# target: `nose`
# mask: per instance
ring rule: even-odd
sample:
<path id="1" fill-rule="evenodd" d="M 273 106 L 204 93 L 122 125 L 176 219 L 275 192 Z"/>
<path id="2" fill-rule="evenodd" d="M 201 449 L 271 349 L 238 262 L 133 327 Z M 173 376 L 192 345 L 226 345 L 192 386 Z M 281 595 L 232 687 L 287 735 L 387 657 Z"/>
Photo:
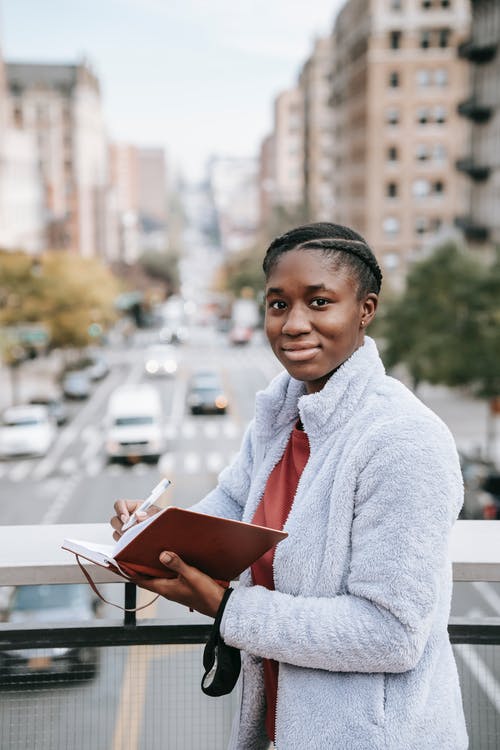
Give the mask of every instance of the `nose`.
<path id="1" fill-rule="evenodd" d="M 294 305 L 289 310 L 282 327 L 282 333 L 287 335 L 294 336 L 310 332 L 311 328 L 307 307 L 300 305 Z"/>

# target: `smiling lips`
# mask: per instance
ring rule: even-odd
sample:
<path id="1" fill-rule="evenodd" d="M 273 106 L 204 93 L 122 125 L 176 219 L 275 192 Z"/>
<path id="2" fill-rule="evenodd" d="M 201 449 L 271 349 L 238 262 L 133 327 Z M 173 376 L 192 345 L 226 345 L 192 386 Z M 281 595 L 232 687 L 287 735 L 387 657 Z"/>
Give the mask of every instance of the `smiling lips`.
<path id="1" fill-rule="evenodd" d="M 285 347 L 282 347 L 282 351 L 285 357 L 290 360 L 296 362 L 307 361 L 314 358 L 320 350 L 320 346 L 309 344 L 310 345 L 303 344 L 301 345 L 289 345 Z"/>

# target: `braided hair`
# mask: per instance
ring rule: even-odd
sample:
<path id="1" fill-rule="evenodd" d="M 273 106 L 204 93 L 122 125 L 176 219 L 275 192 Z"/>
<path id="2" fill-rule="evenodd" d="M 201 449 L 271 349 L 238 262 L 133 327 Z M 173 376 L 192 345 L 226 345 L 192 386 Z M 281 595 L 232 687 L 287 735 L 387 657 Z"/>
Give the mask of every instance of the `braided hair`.
<path id="1" fill-rule="evenodd" d="M 315 249 L 323 251 L 325 255 L 331 255 L 337 267 L 345 267 L 354 272 L 358 282 L 358 295 L 360 299 L 371 292 L 379 294 L 382 280 L 382 273 L 378 263 L 371 249 L 362 236 L 353 230 L 344 226 L 326 222 L 319 222 L 300 226 L 274 239 L 268 248 L 263 261 L 263 269 L 267 278 L 281 255 L 289 250 L 304 250 Z"/>

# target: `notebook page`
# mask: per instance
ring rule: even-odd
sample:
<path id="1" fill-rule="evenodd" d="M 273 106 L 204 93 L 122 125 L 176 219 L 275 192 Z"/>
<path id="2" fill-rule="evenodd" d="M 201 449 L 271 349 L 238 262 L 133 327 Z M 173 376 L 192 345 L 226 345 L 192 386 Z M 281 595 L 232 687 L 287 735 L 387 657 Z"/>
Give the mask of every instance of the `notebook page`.
<path id="1" fill-rule="evenodd" d="M 123 549 L 147 527 L 161 515 L 166 509 L 163 510 L 145 519 L 145 520 L 135 524 L 125 532 L 111 549 L 112 553 L 112 557 L 114 557 Z"/>

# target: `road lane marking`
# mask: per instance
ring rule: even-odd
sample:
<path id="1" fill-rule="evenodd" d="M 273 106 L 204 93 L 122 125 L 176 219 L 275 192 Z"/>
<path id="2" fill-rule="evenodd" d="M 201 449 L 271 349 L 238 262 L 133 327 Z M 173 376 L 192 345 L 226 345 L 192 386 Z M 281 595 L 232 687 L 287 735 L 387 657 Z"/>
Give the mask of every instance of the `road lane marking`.
<path id="1" fill-rule="evenodd" d="M 468 644 L 455 644 L 454 647 L 473 676 L 498 713 L 500 713 L 500 683 L 495 677 L 475 647 Z M 479 609 L 473 609 L 468 612 L 468 617 L 477 617 L 483 615 Z"/>
<path id="2" fill-rule="evenodd" d="M 500 597 L 489 582 L 481 581 L 472 582 L 472 586 L 478 593 L 489 605 L 493 610 L 496 615 L 500 615 Z"/>
<path id="3" fill-rule="evenodd" d="M 206 467 L 209 472 L 214 473 L 219 473 L 224 465 L 224 457 L 219 453 L 217 452 L 207 453 L 206 460 Z"/>
<path id="4" fill-rule="evenodd" d="M 128 646 L 127 651 L 126 662 L 122 679 L 122 685 L 116 717 L 112 746 L 112 750 L 138 750 L 147 689 L 147 680 L 150 664 L 153 657 L 154 646 L 142 645 L 140 646 Z M 157 604 L 156 600 L 151 606 L 137 612 L 137 620 L 154 617 Z M 154 596 L 151 592 L 137 588 L 137 606 L 141 606 Z"/>
<path id="5" fill-rule="evenodd" d="M 9 474 L 9 479 L 12 481 L 21 481 L 26 478 L 26 477 L 32 468 L 32 464 L 27 461 L 22 461 L 24 462 L 20 462 L 12 468 Z"/>
<path id="6" fill-rule="evenodd" d="M 195 474 L 199 472 L 201 463 L 200 456 L 199 454 L 191 452 L 187 452 L 183 457 L 183 466 L 185 474 Z"/>
<path id="7" fill-rule="evenodd" d="M 70 456 L 64 459 L 60 465 L 60 473 L 67 475 L 74 473 L 77 469 L 78 464 L 77 457 L 74 456 Z"/>
<path id="8" fill-rule="evenodd" d="M 181 433 L 183 438 L 187 439 L 191 439 L 195 437 L 196 433 L 196 429 L 195 425 L 191 420 L 182 424 L 181 429 Z"/>
<path id="9" fill-rule="evenodd" d="M 59 518 L 64 508 L 72 496 L 78 484 L 79 484 L 83 476 L 78 474 L 71 477 L 66 481 L 41 519 L 40 523 L 44 525 L 54 524 Z"/>

